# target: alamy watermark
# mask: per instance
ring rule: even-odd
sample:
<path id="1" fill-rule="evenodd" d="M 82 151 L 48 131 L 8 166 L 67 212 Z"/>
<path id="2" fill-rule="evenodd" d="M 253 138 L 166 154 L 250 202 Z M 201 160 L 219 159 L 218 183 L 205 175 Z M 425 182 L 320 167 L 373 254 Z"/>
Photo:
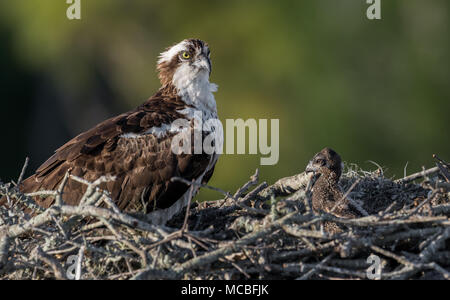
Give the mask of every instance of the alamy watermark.
<path id="1" fill-rule="evenodd" d="M 69 20 L 80 20 L 81 18 L 81 0 L 66 0 L 66 3 L 70 5 L 69 6 L 66 11 L 66 15 Z M 366 15 L 369 20 L 380 20 L 381 18 L 381 0 L 366 0 L 366 3 L 370 5 L 369 6 L 366 12 Z"/>
<path id="2" fill-rule="evenodd" d="M 80 20 L 81 18 L 81 0 L 66 0 L 66 3 L 71 5 L 67 8 L 66 13 L 66 15 L 69 20 Z"/>
<path id="3" fill-rule="evenodd" d="M 210 155 L 219 154 L 239 154 L 262 155 L 260 162 L 261 165 L 274 165 L 278 163 L 279 159 L 279 119 L 249 119 L 244 121 L 243 119 L 227 119 L 225 123 L 226 131 L 224 135 L 224 127 L 222 123 L 219 119 L 212 118 L 204 120 L 202 111 L 194 111 L 192 120 L 184 119 L 175 120 L 170 127 L 170 132 L 174 134 L 171 144 L 171 149 L 173 153 L 177 155 L 184 154 L 206 154 Z M 164 130 L 160 126 L 159 131 Z M 158 132 L 158 128 L 153 130 Z"/>
<path id="4" fill-rule="evenodd" d="M 366 272 L 367 278 L 371 280 L 379 280 L 381 279 L 381 275 L 382 269 L 381 260 L 379 256 L 372 254 L 367 259 L 367 263 L 370 264 L 370 265 Z"/>
<path id="5" fill-rule="evenodd" d="M 366 12 L 366 15 L 369 20 L 381 20 L 381 0 L 366 0 L 366 4 L 370 4 Z"/>
<path id="6" fill-rule="evenodd" d="M 67 258 L 66 265 L 67 265 L 66 274 L 66 275 L 69 280 L 80 280 L 81 278 L 81 274 L 82 270 L 81 269 L 82 261 L 82 257 L 78 255 L 72 255 Z"/>

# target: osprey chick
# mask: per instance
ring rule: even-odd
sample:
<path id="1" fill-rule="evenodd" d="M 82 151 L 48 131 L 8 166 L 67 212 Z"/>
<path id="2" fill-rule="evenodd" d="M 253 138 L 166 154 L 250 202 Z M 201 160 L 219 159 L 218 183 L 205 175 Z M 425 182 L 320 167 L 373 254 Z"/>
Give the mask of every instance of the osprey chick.
<path id="1" fill-rule="evenodd" d="M 67 172 L 92 182 L 104 175 L 114 176 L 116 180 L 99 186 L 111 193 L 112 198 L 120 209 L 125 211 L 150 213 L 150 219 L 156 224 L 163 224 L 187 205 L 190 195 L 197 192 L 198 188 L 194 187 L 194 193 L 189 192 L 190 187 L 183 183 L 170 181 L 174 177 L 181 177 L 189 181 L 194 180 L 198 183 L 206 183 L 212 175 L 219 155 L 193 152 L 180 154 L 172 152 L 172 140 L 179 130 L 171 124 L 176 120 L 183 119 L 193 125 L 198 111 L 203 118 L 217 118 L 216 102 L 213 93 L 217 90 L 217 86 L 209 81 L 211 70 L 210 49 L 205 42 L 195 39 L 187 39 L 168 49 L 160 55 L 157 68 L 162 86 L 157 93 L 135 109 L 107 120 L 71 140 L 61 147 L 30 177 L 22 182 L 19 189 L 26 194 L 42 190 L 55 190 L 61 182 Z M 63 193 L 63 198 L 66 204 L 77 206 L 87 187 L 69 178 Z M 44 199 L 36 197 L 36 202 L 46 209 L 54 203 L 53 197 Z M 0 205 L 5 204 L 5 199 L 0 199 Z M 216 134 L 213 129 L 209 134 Z"/>
<path id="2" fill-rule="evenodd" d="M 313 186 L 312 197 L 312 204 L 314 212 L 318 213 L 322 211 L 344 218 L 356 218 L 355 213 L 350 208 L 348 199 L 345 198 L 338 185 L 339 180 L 342 172 L 342 161 L 340 155 L 330 148 L 325 148 L 313 157 L 306 168 L 307 173 L 313 172 L 317 178 Z"/>

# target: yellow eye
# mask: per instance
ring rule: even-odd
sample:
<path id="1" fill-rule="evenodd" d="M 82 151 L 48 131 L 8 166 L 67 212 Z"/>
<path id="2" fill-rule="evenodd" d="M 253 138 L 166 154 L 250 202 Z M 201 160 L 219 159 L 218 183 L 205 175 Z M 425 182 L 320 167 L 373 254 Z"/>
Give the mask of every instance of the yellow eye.
<path id="1" fill-rule="evenodd" d="M 191 57 L 189 53 L 190 52 L 184 52 L 183 51 L 182 56 L 184 59 L 189 59 Z"/>

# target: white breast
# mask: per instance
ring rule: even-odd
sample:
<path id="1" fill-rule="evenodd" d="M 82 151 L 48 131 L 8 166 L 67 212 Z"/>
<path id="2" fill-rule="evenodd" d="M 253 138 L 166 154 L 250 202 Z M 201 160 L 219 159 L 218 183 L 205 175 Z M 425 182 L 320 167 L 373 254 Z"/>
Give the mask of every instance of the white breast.
<path id="1" fill-rule="evenodd" d="M 213 93 L 217 91 L 217 85 L 209 82 L 209 75 L 207 71 L 202 74 L 196 74 L 195 78 L 192 77 L 192 72 L 187 68 L 180 67 L 174 75 L 173 82 L 178 91 L 178 94 L 186 104 L 194 106 L 178 111 L 185 116 L 188 121 L 198 116 L 198 112 L 201 111 L 203 122 L 211 118 L 218 119 L 216 103 Z M 156 225 L 164 224 L 169 220 L 187 206 L 191 193 L 189 188 L 185 194 L 170 207 L 166 209 L 162 209 L 149 213 L 149 219 Z M 219 157 L 218 153 L 211 156 L 208 166 L 202 174 L 195 181 L 197 185 L 201 183 L 205 174 L 213 168 Z M 192 195 L 195 196 L 200 188 L 195 184 Z M 223 136 L 220 138 L 223 140 Z"/>

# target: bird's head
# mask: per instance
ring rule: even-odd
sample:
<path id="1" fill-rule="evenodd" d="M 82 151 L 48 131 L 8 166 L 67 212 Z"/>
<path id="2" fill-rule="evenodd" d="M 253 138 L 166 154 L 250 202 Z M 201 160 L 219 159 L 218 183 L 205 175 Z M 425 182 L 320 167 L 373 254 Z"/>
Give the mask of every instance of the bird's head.
<path id="1" fill-rule="evenodd" d="M 337 181 L 340 177 L 343 169 L 342 162 L 341 158 L 339 154 L 333 150 L 329 148 L 325 148 L 314 156 L 309 162 L 307 166 L 305 171 L 308 173 L 314 172 L 313 173 L 322 175 L 327 174 L 332 175 Z"/>
<path id="2" fill-rule="evenodd" d="M 187 39 L 167 49 L 159 57 L 157 68 L 159 72 L 159 77 L 163 86 L 165 85 L 172 84 L 178 88 L 182 85 L 186 86 L 191 82 L 197 80 L 209 82 L 209 77 L 212 70 L 210 55 L 210 50 L 208 44 L 203 41 L 196 39 Z"/>

